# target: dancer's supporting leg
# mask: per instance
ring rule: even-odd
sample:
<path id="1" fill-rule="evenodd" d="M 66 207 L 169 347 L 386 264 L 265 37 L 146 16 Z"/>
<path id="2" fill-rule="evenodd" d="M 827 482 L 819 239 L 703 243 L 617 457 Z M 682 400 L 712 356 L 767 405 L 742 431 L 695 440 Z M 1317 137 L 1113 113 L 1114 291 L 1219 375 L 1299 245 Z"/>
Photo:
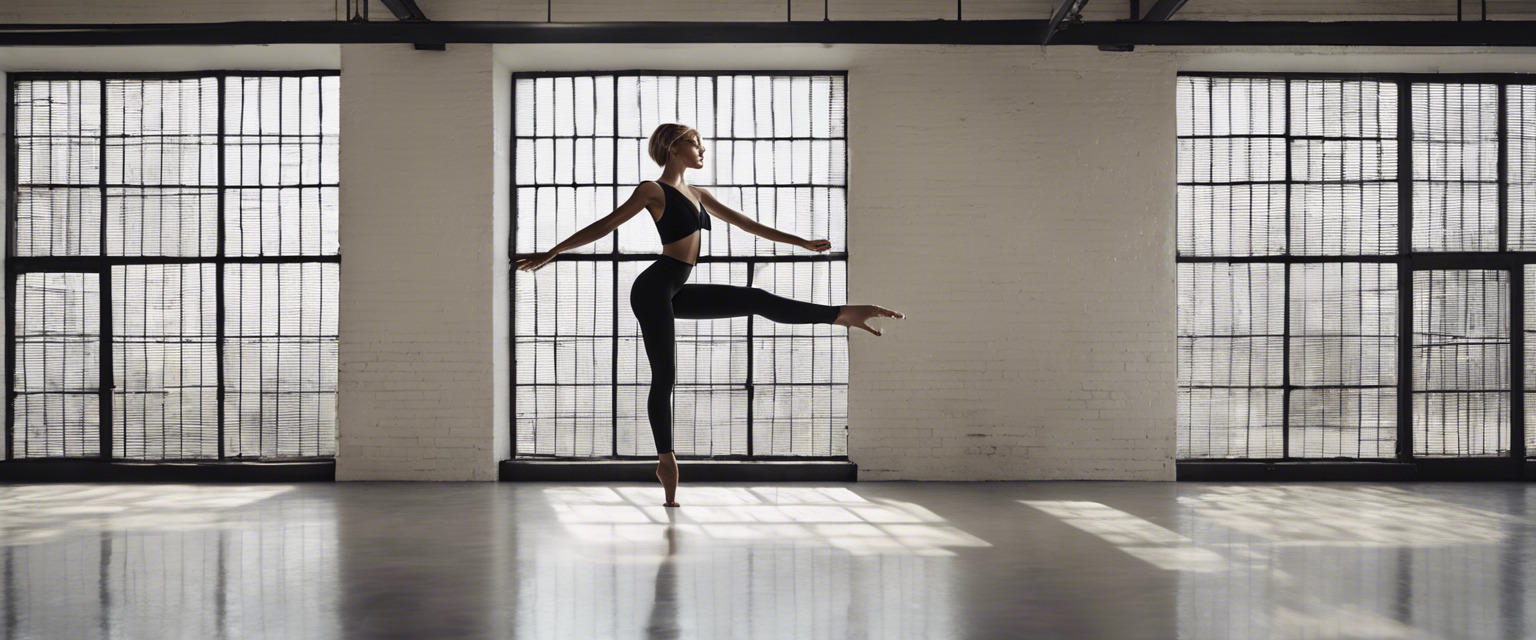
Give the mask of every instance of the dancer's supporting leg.
<path id="1" fill-rule="evenodd" d="M 631 306 L 640 327 L 651 372 L 651 382 L 647 400 L 647 413 L 659 459 L 656 475 L 663 486 L 665 495 L 664 506 L 676 507 L 675 495 L 679 477 L 672 437 L 672 394 L 676 377 L 675 354 L 675 327 L 672 298 L 674 291 L 687 277 L 691 267 L 678 260 L 659 260 L 640 274 L 633 283 L 630 298 Z"/>

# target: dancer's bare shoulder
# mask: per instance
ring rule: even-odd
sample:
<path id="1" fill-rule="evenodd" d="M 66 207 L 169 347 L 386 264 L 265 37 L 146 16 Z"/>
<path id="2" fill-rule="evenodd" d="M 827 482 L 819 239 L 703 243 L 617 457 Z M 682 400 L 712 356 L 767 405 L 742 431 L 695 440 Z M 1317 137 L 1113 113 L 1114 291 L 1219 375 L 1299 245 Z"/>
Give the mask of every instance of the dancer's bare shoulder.
<path id="1" fill-rule="evenodd" d="M 638 200 L 642 202 L 654 221 L 659 222 L 665 211 L 665 193 L 660 185 L 653 181 L 646 181 L 639 184 L 632 193 L 631 200 Z"/>

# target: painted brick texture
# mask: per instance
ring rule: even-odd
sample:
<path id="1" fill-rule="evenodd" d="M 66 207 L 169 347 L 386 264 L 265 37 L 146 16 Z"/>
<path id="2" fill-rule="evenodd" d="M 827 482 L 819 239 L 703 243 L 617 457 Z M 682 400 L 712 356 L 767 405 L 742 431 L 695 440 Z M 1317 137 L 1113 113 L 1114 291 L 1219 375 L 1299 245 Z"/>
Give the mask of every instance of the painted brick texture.
<path id="1" fill-rule="evenodd" d="M 1160 480 L 1173 478 L 1175 371 L 1175 307 L 1172 233 L 1174 136 L 1173 71 L 1167 60 L 1084 50 L 949 48 L 878 48 L 860 56 L 850 73 L 850 302 L 875 302 L 909 314 L 881 338 L 850 333 L 850 457 L 860 465 L 860 479 L 990 480 L 1063 478 Z"/>
<path id="2" fill-rule="evenodd" d="M 338 480 L 494 480 L 496 457 L 493 444 L 491 235 L 493 218 L 492 57 L 490 45 L 456 45 L 443 52 L 417 52 L 407 45 L 349 45 L 342 47 L 340 243 L 341 248 L 338 461 Z"/>

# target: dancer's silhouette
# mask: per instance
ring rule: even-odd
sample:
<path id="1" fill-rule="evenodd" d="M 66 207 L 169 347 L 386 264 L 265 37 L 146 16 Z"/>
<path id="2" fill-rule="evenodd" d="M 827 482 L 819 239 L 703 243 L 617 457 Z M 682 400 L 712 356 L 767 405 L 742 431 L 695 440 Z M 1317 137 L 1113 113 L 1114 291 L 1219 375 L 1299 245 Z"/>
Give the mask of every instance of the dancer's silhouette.
<path id="1" fill-rule="evenodd" d="M 827 323 L 864 329 L 879 337 L 881 332 L 867 323 L 874 317 L 904 318 L 903 314 L 875 305 L 828 306 L 784 298 L 756 288 L 713 284 L 685 284 L 699 255 L 700 231 L 712 228 L 706 213 L 761 237 L 819 252 L 831 248 L 827 239 L 806 240 L 762 224 L 722 204 L 707 190 L 686 185 L 682 177 L 687 168 L 702 168 L 705 151 L 698 131 L 681 124 L 662 124 L 650 136 L 648 154 L 664 171 L 658 180 L 642 182 L 618 209 L 544 252 L 517 260 L 519 270 L 534 271 L 562 252 L 601 239 L 643 209 L 648 209 L 661 237 L 663 256 L 635 277 L 629 300 L 640 327 L 652 373 L 647 408 L 659 461 L 656 473 L 665 490 L 665 506 L 676 507 L 675 494 L 679 474 L 672 442 L 671 396 L 676 377 L 674 319 L 712 319 L 756 314 L 778 323 Z"/>

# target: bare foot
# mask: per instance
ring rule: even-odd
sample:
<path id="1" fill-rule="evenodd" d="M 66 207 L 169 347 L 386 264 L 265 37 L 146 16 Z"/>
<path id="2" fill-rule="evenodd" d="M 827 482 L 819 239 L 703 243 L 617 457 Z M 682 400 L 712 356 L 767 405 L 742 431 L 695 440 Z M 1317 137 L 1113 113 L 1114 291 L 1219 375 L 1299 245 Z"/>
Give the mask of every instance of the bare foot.
<path id="1" fill-rule="evenodd" d="M 677 507 L 681 506 L 675 501 L 676 490 L 679 478 L 679 469 L 675 457 L 675 453 L 660 454 L 656 475 L 664 488 L 665 496 L 664 507 Z"/>
<path id="2" fill-rule="evenodd" d="M 844 326 L 861 328 L 877 336 L 881 336 L 882 332 L 866 324 L 869 319 L 879 317 L 890 317 L 901 319 L 905 317 L 902 313 L 896 312 L 877 305 L 844 305 L 833 324 Z"/>

